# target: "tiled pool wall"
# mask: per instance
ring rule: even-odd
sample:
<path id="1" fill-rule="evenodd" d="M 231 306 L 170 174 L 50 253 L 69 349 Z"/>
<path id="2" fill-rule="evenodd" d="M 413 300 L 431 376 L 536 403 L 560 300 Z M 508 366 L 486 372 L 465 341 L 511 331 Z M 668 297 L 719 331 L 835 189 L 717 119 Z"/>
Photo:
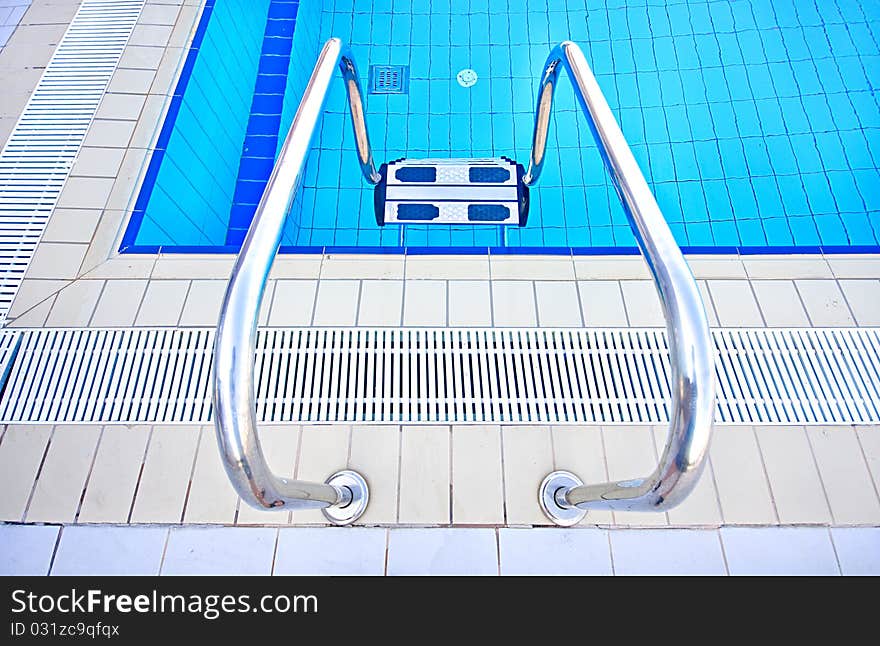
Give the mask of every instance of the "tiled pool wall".
<path id="1" fill-rule="evenodd" d="M 865 2 L 843 0 L 820 2 L 737 0 L 681 1 L 609 0 L 489 1 L 418 0 L 261 2 L 264 14 L 233 0 L 217 0 L 204 35 L 217 41 L 226 36 L 226 49 L 191 53 L 187 60 L 200 92 L 183 121 L 170 110 L 171 133 L 163 155 L 174 160 L 170 170 L 157 172 L 158 201 L 143 190 L 133 220 L 143 211 L 145 233 L 127 233 L 130 251 L 234 251 L 240 242 L 257 193 L 240 192 L 241 187 L 264 186 L 271 164 L 240 161 L 243 147 L 189 146 L 189 129 L 213 119 L 243 139 L 262 107 L 251 95 L 222 103 L 226 115 L 215 111 L 207 85 L 214 76 L 214 94 L 250 94 L 259 84 L 260 45 L 269 39 L 269 4 L 297 15 L 280 118 L 255 120 L 278 125 L 276 146 L 286 132 L 322 41 L 334 35 L 351 43 L 365 87 L 369 64 L 409 64 L 411 81 L 409 95 L 367 95 L 367 117 L 378 162 L 400 157 L 510 155 L 525 162 L 530 144 L 536 80 L 551 45 L 570 37 L 581 44 L 679 243 L 687 250 L 708 252 L 877 251 L 880 232 L 880 13 Z M 634 251 L 633 235 L 569 86 L 565 81 L 558 90 L 547 163 L 540 187 L 534 190 L 529 227 L 502 232 L 496 227 L 435 227 L 377 228 L 372 215 L 372 192 L 359 175 L 342 83 L 334 84 L 284 236 L 282 251 L 426 249 L 451 252 L 522 251 L 592 253 Z M 249 21 L 232 22 L 249 34 L 238 47 L 230 29 L 210 26 L 237 11 Z M 458 87 L 454 77 L 461 68 L 474 68 L 481 79 L 471 88 Z M 215 72 L 233 60 L 252 71 L 229 78 Z M 221 167 L 212 177 L 201 177 L 212 164 Z M 223 228 L 232 210 L 232 229 Z"/>

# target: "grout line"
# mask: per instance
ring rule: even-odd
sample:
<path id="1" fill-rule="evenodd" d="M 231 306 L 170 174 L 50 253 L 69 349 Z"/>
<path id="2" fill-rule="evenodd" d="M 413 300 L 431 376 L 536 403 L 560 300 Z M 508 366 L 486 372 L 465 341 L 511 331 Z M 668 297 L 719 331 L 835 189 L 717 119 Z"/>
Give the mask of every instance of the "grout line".
<path id="1" fill-rule="evenodd" d="M 62 535 L 65 528 L 65 525 L 60 525 L 53 548 L 48 568 L 47 569 L 46 576 L 50 576 L 54 567 L 57 554 L 62 539 Z"/>
<path id="2" fill-rule="evenodd" d="M 831 504 L 830 500 L 821 470 L 818 463 L 814 446 L 807 428 L 802 426 L 801 430 L 804 434 L 813 464 L 815 468 L 827 507 L 832 524 L 836 521 L 834 509 Z"/>
<path id="3" fill-rule="evenodd" d="M 83 485 L 80 497 L 74 516 L 73 523 L 79 522 L 78 521 L 94 468 L 96 463 L 97 457 L 106 428 L 106 426 L 101 426 L 101 428 L 94 450 L 86 478 Z"/>
<path id="4" fill-rule="evenodd" d="M 145 445 L 136 483 L 132 495 L 132 499 L 128 514 L 125 522 L 130 525 L 132 516 L 140 489 L 141 482 L 153 436 L 155 426 L 150 426 L 150 430 Z"/>
<path id="5" fill-rule="evenodd" d="M 726 553 L 724 542 L 719 528 L 714 530 L 720 546 L 721 552 L 726 574 L 729 576 L 731 576 L 730 570 Z"/>
<path id="6" fill-rule="evenodd" d="M 190 475 L 187 484 L 180 515 L 180 523 L 183 524 L 185 518 L 187 506 L 192 487 L 196 467 L 201 444 L 201 440 L 203 435 L 204 427 L 200 426 L 198 433 L 199 434 L 196 440 L 194 454 L 192 460 L 190 471 Z M 183 430 L 184 433 L 189 431 Z"/>
<path id="7" fill-rule="evenodd" d="M 752 426 L 751 428 L 751 432 L 758 450 L 759 456 L 764 477 L 776 520 L 776 525 L 782 525 L 778 510 L 774 491 L 770 481 L 769 475 L 756 427 Z"/>
<path id="8" fill-rule="evenodd" d="M 173 528 L 169 527 L 166 531 L 165 539 L 162 551 L 158 570 L 156 574 L 159 575 L 161 574 L 164 567 L 164 564 L 167 553 L 168 545 L 170 541 L 170 536 Z"/>
<path id="9" fill-rule="evenodd" d="M 834 540 L 832 531 L 830 526 L 825 528 L 834 554 L 839 576 L 840 575 L 843 576 L 843 569 L 841 565 L 840 559 L 835 541 Z"/>
<path id="10" fill-rule="evenodd" d="M 49 451 L 52 445 L 52 441 L 54 437 L 57 426 L 53 425 L 46 443 L 41 460 L 34 477 L 34 481 L 21 518 L 21 522 L 25 522 L 39 482 Z"/>

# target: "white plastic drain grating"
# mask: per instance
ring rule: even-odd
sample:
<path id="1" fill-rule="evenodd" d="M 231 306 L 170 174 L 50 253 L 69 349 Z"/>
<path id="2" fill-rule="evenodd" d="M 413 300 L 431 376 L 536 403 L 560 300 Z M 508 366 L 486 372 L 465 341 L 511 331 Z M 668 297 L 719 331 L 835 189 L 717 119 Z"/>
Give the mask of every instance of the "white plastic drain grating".
<path id="1" fill-rule="evenodd" d="M 265 329 L 258 331 L 255 373 L 258 420 L 263 422 L 418 423 L 545 423 L 562 424 L 667 423 L 669 361 L 664 331 L 635 329 L 305 329 Z M 206 423 L 210 421 L 210 370 L 214 332 L 208 329 L 22 330 L 19 350 L 0 400 L 0 423 Z M 751 424 L 880 423 L 880 332 L 876 329 L 713 330 L 717 348 L 718 422 Z"/>
<path id="2" fill-rule="evenodd" d="M 100 102 L 144 4 L 144 0 L 83 0 L 0 155 L 0 324 L 5 318 L 19 285 L 22 280 Z"/>

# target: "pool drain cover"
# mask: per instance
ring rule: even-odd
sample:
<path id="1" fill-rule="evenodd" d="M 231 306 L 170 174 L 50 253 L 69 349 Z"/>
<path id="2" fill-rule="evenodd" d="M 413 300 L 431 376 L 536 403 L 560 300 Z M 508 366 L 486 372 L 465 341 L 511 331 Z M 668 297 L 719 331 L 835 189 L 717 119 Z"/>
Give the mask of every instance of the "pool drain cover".
<path id="1" fill-rule="evenodd" d="M 476 84 L 478 77 L 477 73 L 472 69 L 462 69 L 457 75 L 456 79 L 460 86 L 468 88 Z"/>
<path id="2" fill-rule="evenodd" d="M 369 92 L 372 94 L 408 94 L 409 66 L 399 65 L 371 65 L 369 71 Z"/>

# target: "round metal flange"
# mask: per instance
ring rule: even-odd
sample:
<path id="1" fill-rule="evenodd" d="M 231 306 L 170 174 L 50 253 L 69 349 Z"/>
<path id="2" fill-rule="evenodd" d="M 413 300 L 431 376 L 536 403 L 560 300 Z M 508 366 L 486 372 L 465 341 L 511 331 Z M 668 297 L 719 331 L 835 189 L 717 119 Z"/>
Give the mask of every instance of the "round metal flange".
<path id="1" fill-rule="evenodd" d="M 330 476 L 325 483 L 335 487 L 348 490 L 351 494 L 350 500 L 343 505 L 334 505 L 321 509 L 324 516 L 332 523 L 336 525 L 345 525 L 353 523 L 364 513 L 369 501 L 369 488 L 365 479 L 357 472 L 350 470 L 342 470 Z"/>
<path id="2" fill-rule="evenodd" d="M 578 477 L 567 471 L 554 471 L 544 478 L 539 490 L 539 503 L 546 516 L 557 525 L 567 527 L 575 525 L 586 517 L 587 511 L 573 506 L 564 506 L 560 504 L 560 499 L 556 494 L 562 490 L 567 490 L 573 487 L 580 486 L 584 484 Z"/>

